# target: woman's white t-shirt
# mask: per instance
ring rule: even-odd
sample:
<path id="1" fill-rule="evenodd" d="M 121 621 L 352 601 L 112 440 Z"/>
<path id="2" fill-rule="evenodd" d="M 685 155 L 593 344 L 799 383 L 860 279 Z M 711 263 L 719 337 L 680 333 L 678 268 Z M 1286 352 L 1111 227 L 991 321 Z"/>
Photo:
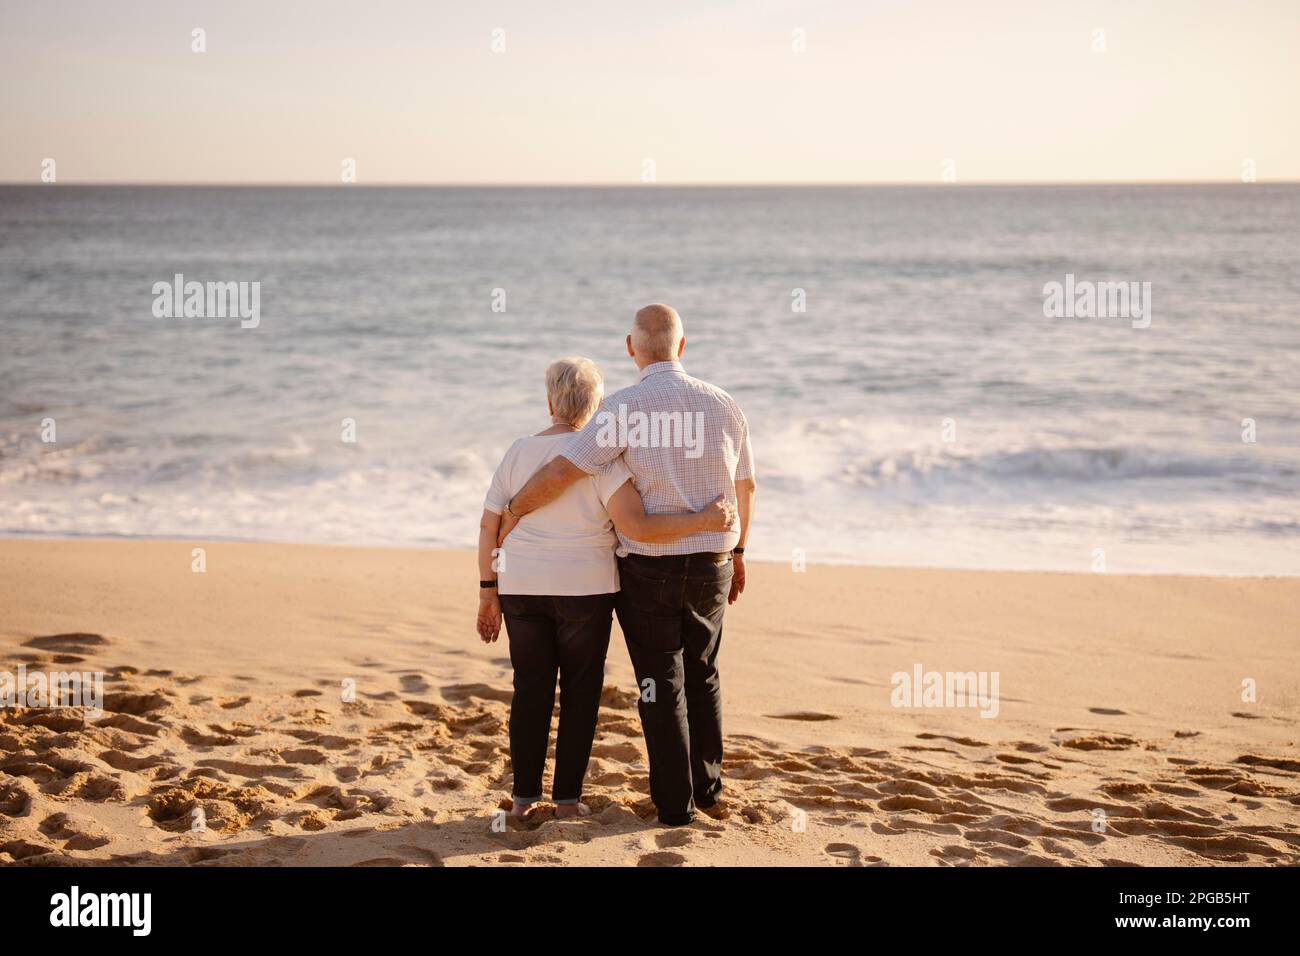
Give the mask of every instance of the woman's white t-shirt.
<path id="1" fill-rule="evenodd" d="M 504 542 L 498 558 L 498 594 L 571 596 L 616 593 L 619 589 L 616 555 L 617 539 L 605 504 L 631 475 L 621 456 L 597 474 L 579 479 L 552 502 L 525 515 Z M 499 515 L 537 469 L 562 452 L 573 435 L 561 433 L 547 436 L 529 436 L 519 439 L 509 448 L 495 472 L 483 507 Z"/>

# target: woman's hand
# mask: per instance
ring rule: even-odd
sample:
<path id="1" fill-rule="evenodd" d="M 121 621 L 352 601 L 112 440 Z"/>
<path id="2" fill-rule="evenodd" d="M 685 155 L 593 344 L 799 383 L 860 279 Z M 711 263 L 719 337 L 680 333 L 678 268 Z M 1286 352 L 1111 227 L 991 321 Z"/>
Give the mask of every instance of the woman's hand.
<path id="1" fill-rule="evenodd" d="M 481 590 L 476 623 L 477 631 L 483 643 L 491 643 L 497 640 L 501 629 L 502 615 L 499 596 L 495 588 Z"/>
<path id="2" fill-rule="evenodd" d="M 702 530 L 707 531 L 718 531 L 725 532 L 735 530 L 739 524 L 738 514 L 735 504 L 729 501 L 725 495 L 720 495 L 698 512 L 704 524 Z"/>
<path id="3" fill-rule="evenodd" d="M 506 538 L 514 529 L 519 522 L 519 519 L 514 517 L 508 510 L 501 513 L 500 518 L 500 523 L 497 534 L 496 547 L 502 548 Z"/>

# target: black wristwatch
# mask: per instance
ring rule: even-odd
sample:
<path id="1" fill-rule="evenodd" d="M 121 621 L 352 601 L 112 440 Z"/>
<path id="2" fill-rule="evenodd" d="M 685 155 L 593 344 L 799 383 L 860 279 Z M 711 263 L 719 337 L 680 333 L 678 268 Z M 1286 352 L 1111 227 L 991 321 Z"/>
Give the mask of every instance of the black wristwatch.
<path id="1" fill-rule="evenodd" d="M 743 556 L 745 549 L 742 547 L 736 547 L 732 549 L 732 554 L 738 554 Z"/>
<path id="2" fill-rule="evenodd" d="M 499 583 L 495 580 L 480 580 L 479 585 L 480 589 L 496 588 Z"/>

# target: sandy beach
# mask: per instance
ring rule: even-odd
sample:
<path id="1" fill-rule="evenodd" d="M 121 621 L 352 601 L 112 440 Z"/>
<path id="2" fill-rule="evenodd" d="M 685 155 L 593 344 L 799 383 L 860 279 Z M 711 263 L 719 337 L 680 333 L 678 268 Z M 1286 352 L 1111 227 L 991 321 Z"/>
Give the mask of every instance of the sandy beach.
<path id="1" fill-rule="evenodd" d="M 97 720 L 70 709 L 10 707 L 0 711 L 0 862 L 29 864 L 490 865 L 512 864 L 665 865 L 1179 865 L 1300 863 L 1300 655 L 1300 580 L 977 572 L 751 564 L 749 588 L 728 616 L 722 650 L 727 795 L 720 810 L 681 830 L 658 826 L 650 803 L 632 671 L 616 624 L 586 797 L 594 816 L 558 822 L 546 806 L 524 823 L 502 821 L 511 782 L 506 730 L 511 677 L 505 642 L 483 646 L 473 632 L 476 572 L 471 552 L 176 541 L 0 540 L 0 671 L 103 671 L 105 712 Z M 892 676 L 924 671 L 997 673 L 997 708 L 893 706 Z M 195 547 L 205 549 L 206 571 L 191 570 Z M 1243 699 L 1243 681 L 1254 681 L 1256 700 Z M 197 807 L 207 828 L 192 831 Z"/>

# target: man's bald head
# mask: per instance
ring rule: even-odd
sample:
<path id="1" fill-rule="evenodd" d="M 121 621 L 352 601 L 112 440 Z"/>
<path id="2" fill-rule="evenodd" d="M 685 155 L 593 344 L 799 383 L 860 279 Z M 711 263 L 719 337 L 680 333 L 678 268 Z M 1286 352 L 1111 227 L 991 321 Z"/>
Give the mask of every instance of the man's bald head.
<path id="1" fill-rule="evenodd" d="M 679 356 L 684 335 L 680 318 L 674 308 L 661 304 L 653 304 L 642 308 L 636 314 L 630 338 L 630 344 L 637 357 L 650 362 L 675 360 Z"/>

